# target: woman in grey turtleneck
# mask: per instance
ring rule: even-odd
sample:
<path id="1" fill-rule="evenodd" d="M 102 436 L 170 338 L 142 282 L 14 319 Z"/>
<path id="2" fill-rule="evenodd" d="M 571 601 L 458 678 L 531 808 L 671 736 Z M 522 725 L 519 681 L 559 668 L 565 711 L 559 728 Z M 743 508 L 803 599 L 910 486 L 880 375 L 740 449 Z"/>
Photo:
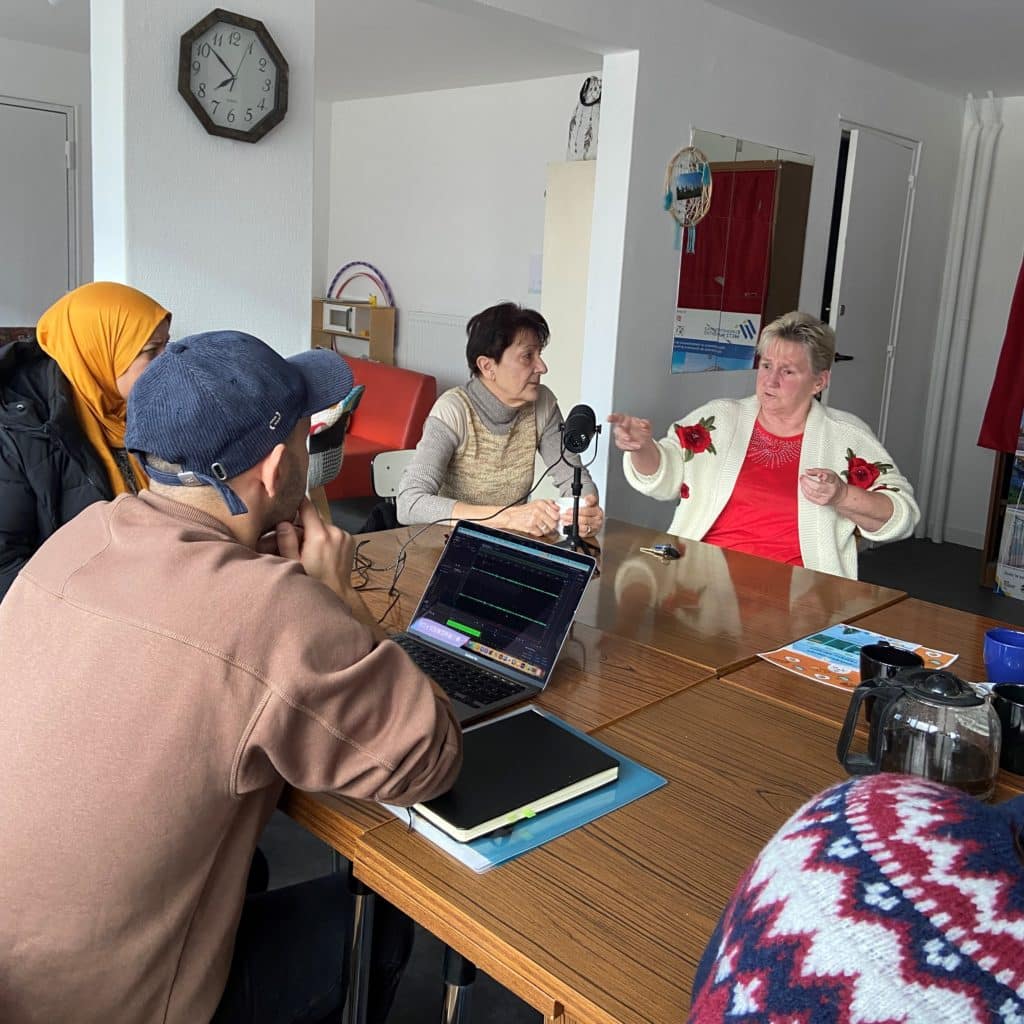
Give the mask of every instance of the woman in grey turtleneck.
<path id="1" fill-rule="evenodd" d="M 523 500 L 533 485 L 536 452 L 551 469 L 548 475 L 562 495 L 571 495 L 572 467 L 560 461 L 562 416 L 553 393 L 539 382 L 547 368 L 540 355 L 551 333 L 542 315 L 509 302 L 486 309 L 468 321 L 466 358 L 472 376 L 465 386 L 451 389 L 439 397 L 428 418 L 414 458 L 403 475 L 397 500 L 399 521 L 408 524 L 461 519 L 487 520 L 488 524 L 537 536 L 549 535 L 572 516 L 550 499 Z M 604 523 L 595 485 L 585 469 L 579 517 L 581 536 L 594 536 Z M 578 457 L 567 453 L 565 458 L 578 465 Z"/>

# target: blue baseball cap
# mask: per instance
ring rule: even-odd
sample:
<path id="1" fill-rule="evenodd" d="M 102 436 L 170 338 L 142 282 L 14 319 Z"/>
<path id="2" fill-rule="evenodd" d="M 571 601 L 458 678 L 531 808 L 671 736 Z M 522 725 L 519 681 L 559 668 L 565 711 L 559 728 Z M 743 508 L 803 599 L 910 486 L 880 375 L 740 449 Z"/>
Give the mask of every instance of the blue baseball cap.
<path id="1" fill-rule="evenodd" d="M 126 448 L 139 456 L 150 479 L 163 484 L 215 487 L 233 514 L 244 514 L 249 510 L 226 481 L 249 469 L 287 439 L 299 420 L 340 402 L 353 387 L 352 371 L 342 357 L 328 349 L 314 349 L 286 359 L 256 337 L 237 331 L 211 331 L 170 342 L 139 378 L 129 393 L 127 408 Z M 144 459 L 147 454 L 181 467 L 175 474 L 154 468 Z"/>

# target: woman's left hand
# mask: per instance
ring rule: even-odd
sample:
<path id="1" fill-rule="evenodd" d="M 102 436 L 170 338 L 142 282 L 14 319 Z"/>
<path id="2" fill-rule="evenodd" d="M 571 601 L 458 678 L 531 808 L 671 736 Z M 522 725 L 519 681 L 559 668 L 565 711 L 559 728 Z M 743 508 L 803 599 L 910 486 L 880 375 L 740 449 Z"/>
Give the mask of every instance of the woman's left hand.
<path id="1" fill-rule="evenodd" d="M 579 515 L 579 531 L 582 536 L 592 536 L 601 530 L 604 520 L 604 514 L 598 503 L 597 495 L 590 494 L 580 498 Z M 572 511 L 571 507 L 562 511 L 561 520 L 566 525 L 572 522 Z"/>
<path id="2" fill-rule="evenodd" d="M 811 502 L 820 506 L 837 505 L 841 503 L 846 496 L 849 485 L 834 471 L 822 468 L 807 469 L 800 477 L 799 482 L 802 494 Z"/>

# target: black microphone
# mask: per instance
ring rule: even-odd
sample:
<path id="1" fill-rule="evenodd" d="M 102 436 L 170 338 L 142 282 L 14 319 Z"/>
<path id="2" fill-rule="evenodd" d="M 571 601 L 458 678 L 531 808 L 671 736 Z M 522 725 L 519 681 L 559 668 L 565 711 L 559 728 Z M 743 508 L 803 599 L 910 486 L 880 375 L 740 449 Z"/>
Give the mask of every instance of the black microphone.
<path id="1" fill-rule="evenodd" d="M 565 450 L 574 454 L 582 454 L 590 445 L 594 435 L 599 431 L 596 421 L 596 415 L 593 409 L 586 405 L 580 404 L 573 407 L 564 421 L 563 430 L 563 445 Z"/>

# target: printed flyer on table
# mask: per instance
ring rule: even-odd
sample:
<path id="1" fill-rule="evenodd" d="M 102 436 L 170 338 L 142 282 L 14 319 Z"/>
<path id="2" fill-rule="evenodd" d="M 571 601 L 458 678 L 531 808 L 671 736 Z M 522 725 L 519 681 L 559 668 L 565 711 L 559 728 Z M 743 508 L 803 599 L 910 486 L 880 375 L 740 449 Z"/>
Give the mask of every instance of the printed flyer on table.
<path id="1" fill-rule="evenodd" d="M 942 651 L 844 624 L 840 624 L 803 638 L 778 650 L 758 655 L 763 659 L 794 673 L 843 689 L 852 690 L 860 684 L 859 658 L 862 647 L 882 641 L 917 654 L 922 658 L 926 667 L 935 669 L 946 668 L 954 662 L 958 655 Z"/>

